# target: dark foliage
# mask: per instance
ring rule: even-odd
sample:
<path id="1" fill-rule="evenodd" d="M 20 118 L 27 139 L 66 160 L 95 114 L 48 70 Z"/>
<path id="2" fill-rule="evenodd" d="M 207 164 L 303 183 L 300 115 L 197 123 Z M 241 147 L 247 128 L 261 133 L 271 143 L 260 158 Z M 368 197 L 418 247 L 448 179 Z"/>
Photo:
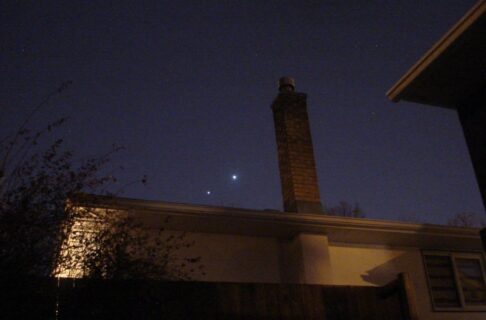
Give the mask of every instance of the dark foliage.
<path id="1" fill-rule="evenodd" d="M 188 240 L 185 233 L 168 231 L 163 228 L 152 228 L 137 221 L 126 212 L 121 210 L 101 208 L 95 205 L 98 197 L 80 195 L 81 199 L 77 198 L 72 210 L 75 214 L 76 220 L 61 251 L 63 253 L 59 258 L 57 273 L 63 276 L 92 278 L 97 279 L 140 279 L 173 280 L 189 280 L 195 274 L 204 274 L 199 257 L 186 257 L 180 251 L 193 246 L 193 241 Z M 89 198 L 90 206 L 81 206 L 77 204 L 86 204 L 85 197 Z M 106 196 L 102 200 L 106 202 Z M 167 218 L 164 224 L 168 224 Z"/>
<path id="2" fill-rule="evenodd" d="M 166 235 L 163 229 L 152 232 L 137 223 L 125 213 L 80 206 L 86 193 L 94 193 L 115 196 L 107 192 L 116 180 L 107 170 L 110 158 L 121 149 L 117 147 L 100 156 L 82 160 L 75 158 L 72 152 L 64 148 L 62 139 L 53 139 L 56 129 L 67 121 L 62 118 L 33 133 L 27 128 L 32 117 L 48 103 L 52 96 L 62 93 L 70 83 L 65 83 L 37 106 L 13 136 L 3 138 L 0 147 L 0 268 L 2 278 L 48 277 L 65 274 L 67 270 L 76 270 L 76 276 L 118 278 L 136 278 L 145 277 L 169 279 L 188 279 L 191 273 L 201 269 L 198 258 L 177 258 L 176 252 L 183 247 L 188 247 L 193 244 L 186 240 L 184 234 Z"/>
<path id="3" fill-rule="evenodd" d="M 339 205 L 333 207 L 327 208 L 326 213 L 330 215 L 339 216 L 350 217 L 361 218 L 365 218 L 366 216 L 362 209 L 361 208 L 357 202 L 354 206 L 351 206 L 348 202 L 344 201 L 340 201 Z"/>
<path id="4" fill-rule="evenodd" d="M 450 226 L 462 227 L 471 228 L 477 228 L 486 226 L 486 221 L 477 215 L 477 214 L 469 212 L 463 212 L 456 214 L 453 218 L 449 219 L 447 224 Z"/>

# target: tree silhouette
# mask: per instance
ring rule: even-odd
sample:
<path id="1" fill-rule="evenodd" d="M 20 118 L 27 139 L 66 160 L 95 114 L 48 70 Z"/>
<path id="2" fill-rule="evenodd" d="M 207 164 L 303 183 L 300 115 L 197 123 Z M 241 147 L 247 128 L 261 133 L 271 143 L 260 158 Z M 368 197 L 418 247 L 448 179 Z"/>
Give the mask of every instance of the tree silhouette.
<path id="1" fill-rule="evenodd" d="M 60 94 L 69 86 L 70 82 L 66 82 L 37 105 L 14 134 L 0 141 L 0 263 L 1 277 L 33 277 L 74 276 L 67 271 L 76 271 L 78 276 L 101 278 L 133 278 L 188 279 L 193 272 L 203 272 L 198 257 L 178 258 L 177 251 L 184 247 L 190 247 L 192 243 L 186 240 L 185 234 L 168 235 L 163 228 L 152 232 L 136 222 L 133 216 L 114 210 L 102 210 L 93 206 L 88 207 L 82 206 L 89 194 L 101 194 L 108 198 L 116 196 L 108 191 L 116 181 L 109 166 L 111 157 L 121 150 L 116 146 L 101 156 L 85 159 L 74 158 L 73 152 L 65 148 L 63 139 L 53 139 L 57 129 L 66 122 L 66 118 L 61 118 L 36 131 L 28 130 L 29 122 L 36 113 L 40 112 L 53 96 Z"/>
<path id="2" fill-rule="evenodd" d="M 355 203 L 354 207 L 349 204 L 348 202 L 344 201 L 340 201 L 339 205 L 333 207 L 327 208 L 326 213 L 329 215 L 360 218 L 365 218 L 365 214 L 361 208 L 358 203 Z"/>
<path id="3" fill-rule="evenodd" d="M 480 218 L 477 214 L 469 212 L 461 212 L 457 214 L 446 223 L 450 226 L 474 228 L 483 227 L 486 225 L 486 222 Z"/>

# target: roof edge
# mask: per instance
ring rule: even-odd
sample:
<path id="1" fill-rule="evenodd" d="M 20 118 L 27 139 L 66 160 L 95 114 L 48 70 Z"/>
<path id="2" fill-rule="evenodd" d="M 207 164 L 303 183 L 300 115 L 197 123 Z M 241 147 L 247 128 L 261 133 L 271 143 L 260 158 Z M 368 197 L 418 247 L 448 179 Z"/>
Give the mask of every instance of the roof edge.
<path id="1" fill-rule="evenodd" d="M 256 210 L 215 206 L 199 205 L 136 199 L 88 195 L 84 199 L 88 201 L 77 201 L 76 205 L 92 207 L 110 208 L 129 211 L 135 211 L 172 216 L 178 216 L 213 219 L 230 219 L 236 221 L 248 221 L 292 225 L 326 227 L 361 230 L 395 232 L 402 233 L 438 235 L 446 235 L 450 237 L 469 238 L 480 239 L 479 228 L 468 228 L 429 224 L 360 218 L 345 217 L 306 213 L 297 213 L 266 210 Z"/>
<path id="2" fill-rule="evenodd" d="M 439 56 L 458 38 L 461 36 L 464 31 L 476 21 L 480 16 L 486 12 L 486 0 L 481 0 L 470 9 L 466 13 L 461 19 L 424 54 L 386 93 L 386 97 L 393 102 L 399 102 L 401 99 L 401 95 L 410 83 L 421 74 L 421 72 L 425 69 Z"/>

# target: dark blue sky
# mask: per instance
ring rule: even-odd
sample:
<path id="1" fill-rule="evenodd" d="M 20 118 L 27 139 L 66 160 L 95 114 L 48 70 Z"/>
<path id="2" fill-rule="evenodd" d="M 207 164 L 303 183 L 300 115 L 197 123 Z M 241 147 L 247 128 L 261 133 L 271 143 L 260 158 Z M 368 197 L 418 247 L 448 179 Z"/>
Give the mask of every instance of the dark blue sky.
<path id="1" fill-rule="evenodd" d="M 441 1 L 406 1 L 293 1 L 18 1 L 3 1 L 0 10 L 1 53 L 0 66 L 0 136 L 11 133 L 34 106 L 63 81 L 72 80 L 74 84 L 33 121 L 34 127 L 60 116 L 70 116 L 69 126 L 62 133 L 80 156 L 99 154 L 115 143 L 127 149 L 113 160 L 126 168 L 119 176 L 124 183 L 148 174 L 149 184 L 128 189 L 123 196 L 169 201 L 255 208 L 282 209 L 273 121 L 270 105 L 277 92 L 277 79 L 284 74 L 296 78 L 297 90 L 308 94 L 309 111 L 322 201 L 331 207 L 341 201 L 358 202 L 370 218 L 407 219 L 444 223 L 457 212 L 484 212 L 461 128 L 455 111 L 406 103 L 393 104 L 386 99 L 385 92 L 474 4 L 475 0 Z M 231 174 L 238 174 L 238 181 L 232 181 Z"/>

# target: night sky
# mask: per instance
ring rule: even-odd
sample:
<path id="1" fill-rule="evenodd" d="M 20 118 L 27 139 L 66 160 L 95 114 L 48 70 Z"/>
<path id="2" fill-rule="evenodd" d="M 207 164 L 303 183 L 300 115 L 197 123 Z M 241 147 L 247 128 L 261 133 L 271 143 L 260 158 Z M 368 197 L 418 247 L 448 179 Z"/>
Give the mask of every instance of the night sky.
<path id="1" fill-rule="evenodd" d="M 0 136 L 11 134 L 36 104 L 67 79 L 74 83 L 32 121 L 32 127 L 39 127 L 60 116 L 69 116 L 68 126 L 58 132 L 79 156 L 102 154 L 114 144 L 125 146 L 125 150 L 114 158 L 113 165 L 123 165 L 125 169 L 118 173 L 120 185 L 147 175 L 149 184 L 130 187 L 121 196 L 176 202 L 209 204 L 259 209 L 282 209 L 274 127 L 270 105 L 277 93 L 277 79 L 285 74 L 295 78 L 297 91 L 308 93 L 308 106 L 322 201 L 325 205 L 334 206 L 342 200 L 358 202 L 369 218 L 417 220 L 442 224 L 458 212 L 473 212 L 483 214 L 484 210 L 456 111 L 402 102 L 397 105 L 387 100 L 385 93 L 477 0 L 440 1 L 358 1 L 156 1 L 2 1 L 0 8 L 0 80 Z"/>

